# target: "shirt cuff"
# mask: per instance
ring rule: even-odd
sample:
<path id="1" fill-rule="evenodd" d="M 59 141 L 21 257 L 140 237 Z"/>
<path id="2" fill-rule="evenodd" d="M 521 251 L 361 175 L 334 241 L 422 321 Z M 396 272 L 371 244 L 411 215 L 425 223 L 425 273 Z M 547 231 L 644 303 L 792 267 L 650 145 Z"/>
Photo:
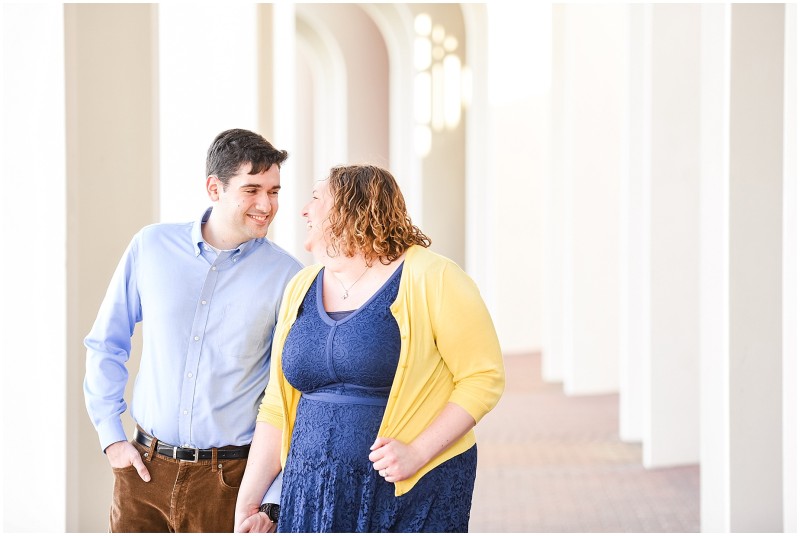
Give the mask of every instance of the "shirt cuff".
<path id="1" fill-rule="evenodd" d="M 102 422 L 98 424 L 97 429 L 101 448 L 104 452 L 107 447 L 116 442 L 123 441 L 127 441 L 127 437 L 124 430 L 121 420 L 117 415 L 115 417 Z"/>

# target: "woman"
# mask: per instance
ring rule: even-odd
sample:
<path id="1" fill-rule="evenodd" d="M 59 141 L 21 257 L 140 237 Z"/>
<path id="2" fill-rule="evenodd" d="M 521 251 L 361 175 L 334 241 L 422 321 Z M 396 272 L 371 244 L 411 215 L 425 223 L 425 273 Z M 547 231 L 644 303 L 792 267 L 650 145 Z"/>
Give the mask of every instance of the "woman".
<path id="1" fill-rule="evenodd" d="M 238 498 L 235 530 L 244 532 L 264 525 L 258 508 L 266 488 L 284 466 L 279 527 L 280 532 L 467 532 L 477 459 L 473 426 L 497 404 L 504 386 L 504 370 L 499 344 L 490 316 L 473 281 L 453 262 L 426 249 L 431 241 L 410 221 L 401 192 L 391 173 L 373 166 L 333 167 L 329 177 L 318 184 L 302 213 L 307 222 L 306 248 L 320 262 L 298 273 L 286 289 L 274 338 L 270 380 L 259 413 L 257 427 Z"/>

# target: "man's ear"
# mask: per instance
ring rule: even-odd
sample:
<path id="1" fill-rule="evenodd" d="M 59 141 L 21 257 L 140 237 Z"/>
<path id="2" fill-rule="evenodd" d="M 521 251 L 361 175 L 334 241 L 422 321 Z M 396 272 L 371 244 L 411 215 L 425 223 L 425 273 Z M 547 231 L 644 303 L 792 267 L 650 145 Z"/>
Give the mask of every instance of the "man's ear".
<path id="1" fill-rule="evenodd" d="M 215 202 L 219 200 L 220 193 L 223 189 L 223 186 L 221 182 L 218 177 L 214 175 L 207 176 L 207 181 L 206 186 L 208 195 L 212 202 Z"/>

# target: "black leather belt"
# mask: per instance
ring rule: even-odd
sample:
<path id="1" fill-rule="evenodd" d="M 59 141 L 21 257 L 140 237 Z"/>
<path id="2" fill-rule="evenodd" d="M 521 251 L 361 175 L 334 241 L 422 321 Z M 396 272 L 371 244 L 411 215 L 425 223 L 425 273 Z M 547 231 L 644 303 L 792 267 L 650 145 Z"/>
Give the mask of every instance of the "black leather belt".
<path id="1" fill-rule="evenodd" d="M 182 461 L 195 462 L 199 460 L 205 460 L 212 459 L 212 455 L 213 449 L 199 449 L 195 448 L 177 447 L 157 440 L 156 452 L 164 456 Z M 249 445 L 237 447 L 226 447 L 217 449 L 217 459 L 240 459 L 247 458 L 250 449 Z M 147 434 L 137 428 L 134 440 L 146 448 L 150 448 L 154 438 Z"/>

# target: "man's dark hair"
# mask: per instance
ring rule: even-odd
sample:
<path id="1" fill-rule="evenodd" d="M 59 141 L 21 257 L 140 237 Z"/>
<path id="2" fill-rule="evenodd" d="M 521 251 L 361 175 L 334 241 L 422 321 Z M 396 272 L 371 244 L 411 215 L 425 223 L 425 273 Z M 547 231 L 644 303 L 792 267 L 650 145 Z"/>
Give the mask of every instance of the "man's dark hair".
<path id="1" fill-rule="evenodd" d="M 273 165 L 281 166 L 288 156 L 287 151 L 277 149 L 261 135 L 244 129 L 230 129 L 219 134 L 208 149 L 206 167 L 206 176 L 216 175 L 223 184 L 223 188 L 227 188 L 230 178 L 236 174 L 243 164 L 252 164 L 249 174 L 254 175 L 267 171 Z"/>

